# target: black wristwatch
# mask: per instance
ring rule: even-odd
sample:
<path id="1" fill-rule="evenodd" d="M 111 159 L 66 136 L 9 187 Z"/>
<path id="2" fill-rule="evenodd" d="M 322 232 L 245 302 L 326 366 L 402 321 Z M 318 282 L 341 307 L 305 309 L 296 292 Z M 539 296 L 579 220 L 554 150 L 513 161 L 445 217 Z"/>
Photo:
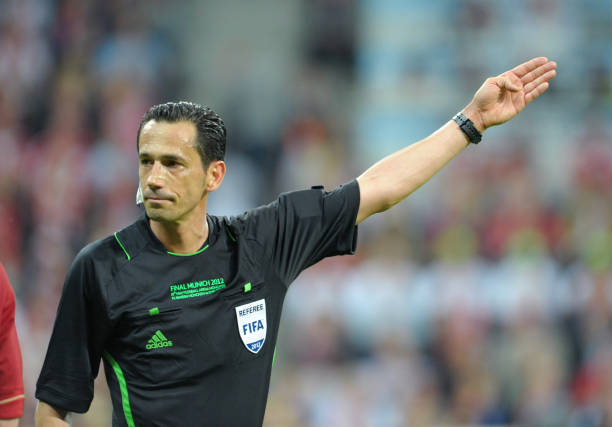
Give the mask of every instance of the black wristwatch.
<path id="1" fill-rule="evenodd" d="M 482 140 L 482 135 L 475 126 L 473 122 L 463 114 L 459 111 L 452 119 L 458 124 L 460 128 L 468 137 L 471 143 L 477 144 Z"/>

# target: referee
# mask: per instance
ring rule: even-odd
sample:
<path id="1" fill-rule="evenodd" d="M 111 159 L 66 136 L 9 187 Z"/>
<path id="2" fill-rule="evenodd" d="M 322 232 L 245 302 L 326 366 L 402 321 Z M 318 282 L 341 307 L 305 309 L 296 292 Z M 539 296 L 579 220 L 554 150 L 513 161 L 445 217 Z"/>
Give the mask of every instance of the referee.
<path id="1" fill-rule="evenodd" d="M 145 211 L 133 224 L 83 248 L 68 271 L 45 361 L 37 383 L 36 426 L 64 426 L 70 412 L 86 413 L 93 397 L 93 382 L 102 359 L 113 405 L 113 426 L 260 426 L 263 421 L 282 305 L 288 287 L 303 269 L 328 256 L 353 253 L 356 249 L 357 225 L 372 214 L 387 210 L 417 189 L 470 143 L 478 143 L 485 128 L 507 122 L 548 88 L 548 82 L 556 75 L 556 64 L 541 56 L 485 81 L 468 106 L 433 134 L 381 160 L 360 177 L 327 193 L 322 187 L 282 194 L 275 202 L 230 218 L 207 215 L 207 197 L 221 185 L 225 172 L 226 129 L 220 117 L 208 108 L 186 102 L 170 103 L 154 106 L 143 116 L 137 136 L 140 188 Z"/>

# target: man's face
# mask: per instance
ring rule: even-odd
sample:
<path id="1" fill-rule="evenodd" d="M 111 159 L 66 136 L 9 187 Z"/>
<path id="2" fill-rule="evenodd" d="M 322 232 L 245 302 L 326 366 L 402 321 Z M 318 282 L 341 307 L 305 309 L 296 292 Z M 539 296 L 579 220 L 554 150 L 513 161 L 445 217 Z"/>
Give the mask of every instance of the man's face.
<path id="1" fill-rule="evenodd" d="M 203 167 L 201 158 L 196 148 L 197 140 L 197 130 L 193 123 L 185 121 L 171 123 L 167 122 L 151 120 L 144 125 L 141 131 L 139 143 L 139 175 L 146 213 L 151 220 L 163 222 L 178 222 L 199 205 L 206 192 L 206 173 Z"/>

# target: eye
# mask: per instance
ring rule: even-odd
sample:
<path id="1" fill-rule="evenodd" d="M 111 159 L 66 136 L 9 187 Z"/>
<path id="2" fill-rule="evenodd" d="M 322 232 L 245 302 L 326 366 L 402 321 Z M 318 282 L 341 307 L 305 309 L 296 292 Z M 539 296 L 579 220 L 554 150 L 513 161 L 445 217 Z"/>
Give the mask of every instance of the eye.
<path id="1" fill-rule="evenodd" d="M 152 164 L 152 160 L 147 158 L 141 158 L 140 160 L 140 164 L 143 165 L 148 165 Z"/>
<path id="2" fill-rule="evenodd" d="M 180 164 L 178 161 L 170 159 L 163 161 L 163 165 L 170 168 L 173 168 L 181 166 L 181 162 Z"/>

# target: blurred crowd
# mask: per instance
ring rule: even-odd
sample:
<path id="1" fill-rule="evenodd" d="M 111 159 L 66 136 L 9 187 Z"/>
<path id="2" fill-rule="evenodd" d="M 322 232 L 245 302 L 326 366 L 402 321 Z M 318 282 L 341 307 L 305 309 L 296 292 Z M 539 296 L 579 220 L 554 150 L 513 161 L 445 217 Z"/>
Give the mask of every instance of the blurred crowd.
<path id="1" fill-rule="evenodd" d="M 329 188 L 352 179 L 376 159 L 433 131 L 466 103 L 484 78 L 542 53 L 559 61 L 559 75 L 548 92 L 513 122 L 488 132 L 480 146 L 471 147 L 422 189 L 394 209 L 361 224 L 357 255 L 326 260 L 304 272 L 293 284 L 286 299 L 266 419 L 268 426 L 536 425 L 541 426 L 603 426 L 612 423 L 612 47 L 612 4 L 604 0 L 441 1 L 409 7 L 398 1 L 293 0 L 294 45 L 286 59 L 296 65 L 260 74 L 256 56 L 235 40 L 259 37 L 232 26 L 232 36 L 197 28 L 207 38 L 196 43 L 230 53 L 211 59 L 206 71 L 233 61 L 241 66 L 227 72 L 242 79 L 229 81 L 223 68 L 201 78 L 225 83 L 209 93 L 228 126 L 228 177 L 221 190 L 211 196 L 210 213 L 227 215 L 270 201 L 280 192 L 323 183 Z M 140 213 L 134 202 L 137 179 L 135 138 L 140 119 L 151 104 L 176 98 L 209 103 L 193 79 L 200 71 L 189 59 L 194 36 L 163 1 L 140 2 L 61 0 L 2 0 L 0 18 L 0 215 L 0 258 L 18 295 L 18 328 L 23 352 L 27 402 L 23 426 L 32 425 L 35 382 L 41 366 L 66 271 L 78 249 L 123 227 Z M 96 383 L 97 396 L 88 415 L 75 418 L 75 425 L 108 425 L 110 409 L 102 372 Z M 212 16 L 226 5 L 194 2 L 175 7 L 206 9 Z M 257 8 L 262 17 L 279 6 L 264 0 Z M 282 95 L 271 102 L 259 96 L 261 89 Z M 511 34 L 508 49 L 499 49 L 500 39 Z"/>

